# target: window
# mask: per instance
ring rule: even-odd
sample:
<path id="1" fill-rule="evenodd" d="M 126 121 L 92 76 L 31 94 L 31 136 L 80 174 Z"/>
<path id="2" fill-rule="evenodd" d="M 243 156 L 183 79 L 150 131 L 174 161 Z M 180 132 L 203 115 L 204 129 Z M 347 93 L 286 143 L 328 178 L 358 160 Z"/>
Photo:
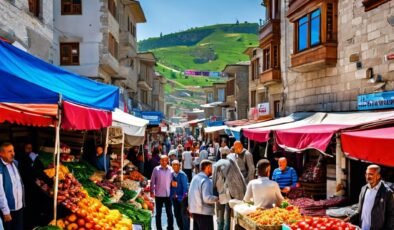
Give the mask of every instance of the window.
<path id="1" fill-rule="evenodd" d="M 115 39 L 113 35 L 110 32 L 109 35 L 109 51 L 112 55 L 113 57 L 118 58 L 118 43 Z"/>
<path id="2" fill-rule="evenodd" d="M 60 65 L 79 65 L 79 43 L 61 43 L 60 46 Z"/>
<path id="3" fill-rule="evenodd" d="M 250 106 L 251 108 L 256 106 L 256 91 L 254 90 L 255 91 L 251 91 L 251 96 L 250 96 L 251 98 L 250 103 L 251 101 Z"/>
<path id="4" fill-rule="evenodd" d="M 115 19 L 117 19 L 116 8 L 115 0 L 108 0 L 108 8 L 110 13 L 112 14 Z"/>
<path id="5" fill-rule="evenodd" d="M 218 101 L 224 102 L 225 100 L 225 89 L 218 89 Z"/>
<path id="6" fill-rule="evenodd" d="M 255 80 L 259 78 L 260 61 L 260 60 L 258 57 L 257 59 L 253 60 L 252 63 L 251 68 L 252 66 L 252 80 Z"/>
<path id="7" fill-rule="evenodd" d="M 298 37 L 297 36 L 298 44 L 297 50 L 300 51 L 307 49 L 320 44 L 321 42 L 321 12 L 320 8 L 316 10 L 309 14 L 304 16 L 298 20 L 298 27 L 297 31 Z"/>
<path id="8" fill-rule="evenodd" d="M 274 114 L 275 118 L 280 117 L 280 102 L 281 101 L 277 100 L 275 101 L 274 102 Z"/>
<path id="9" fill-rule="evenodd" d="M 141 93 L 141 101 L 146 104 L 148 104 L 148 92 L 144 90 L 142 90 Z"/>
<path id="10" fill-rule="evenodd" d="M 207 95 L 207 103 L 209 103 L 213 102 L 213 93 L 211 92 L 210 91 Z"/>
<path id="11" fill-rule="evenodd" d="M 40 3 L 39 5 L 40 0 L 30 0 L 28 1 L 29 7 L 30 14 L 31 12 L 35 17 L 39 17 L 40 11 Z"/>
<path id="12" fill-rule="evenodd" d="M 83 0 L 62 0 L 61 3 L 61 14 L 64 15 L 78 15 L 82 14 L 82 5 L 81 1 Z"/>
<path id="13" fill-rule="evenodd" d="M 270 48 L 267 48 L 263 50 L 263 71 L 265 71 L 271 68 L 270 59 Z"/>
<path id="14" fill-rule="evenodd" d="M 235 81 L 234 79 L 232 80 L 227 81 L 226 92 L 227 90 L 227 96 L 229 96 L 234 95 L 235 91 Z"/>

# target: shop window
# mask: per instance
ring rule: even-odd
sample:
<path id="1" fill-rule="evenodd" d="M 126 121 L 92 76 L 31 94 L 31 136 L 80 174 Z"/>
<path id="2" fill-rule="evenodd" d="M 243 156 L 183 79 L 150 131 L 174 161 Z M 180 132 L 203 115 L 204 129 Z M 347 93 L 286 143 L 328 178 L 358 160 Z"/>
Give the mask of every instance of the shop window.
<path id="1" fill-rule="evenodd" d="M 118 43 L 115 39 L 113 35 L 110 32 L 109 34 L 109 51 L 113 57 L 118 58 Z"/>
<path id="2" fill-rule="evenodd" d="M 82 14 L 82 0 L 61 0 L 61 14 L 64 15 L 78 15 Z"/>
<path id="3" fill-rule="evenodd" d="M 79 43 L 61 43 L 60 46 L 60 65 L 79 65 Z"/>
<path id="4" fill-rule="evenodd" d="M 109 11 L 115 19 L 117 19 L 116 6 L 115 0 L 108 0 L 108 9 Z"/>
<path id="5" fill-rule="evenodd" d="M 30 0 L 28 1 L 29 7 L 29 12 L 33 14 L 35 17 L 39 17 L 40 11 L 40 0 Z"/>
<path id="6" fill-rule="evenodd" d="M 321 43 L 320 39 L 321 29 L 321 11 L 322 10 L 318 9 L 309 14 L 304 16 L 298 20 L 297 25 L 298 23 L 298 27 L 297 34 L 298 32 L 297 40 L 298 48 L 297 46 L 299 52 L 320 44 Z"/>

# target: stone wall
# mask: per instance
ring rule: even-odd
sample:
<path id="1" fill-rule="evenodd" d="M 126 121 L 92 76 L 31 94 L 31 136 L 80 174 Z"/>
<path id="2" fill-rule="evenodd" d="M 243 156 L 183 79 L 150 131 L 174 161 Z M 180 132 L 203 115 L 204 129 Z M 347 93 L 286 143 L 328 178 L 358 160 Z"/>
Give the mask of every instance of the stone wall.
<path id="1" fill-rule="evenodd" d="M 394 14 L 394 2 L 390 1 L 366 13 L 362 4 L 362 0 L 355 1 L 339 1 L 338 8 L 338 59 L 335 67 L 325 68 L 318 71 L 303 73 L 298 73 L 289 69 L 290 65 L 290 55 L 293 50 L 293 25 L 289 23 L 286 17 L 287 6 L 282 6 L 281 43 L 281 56 L 282 78 L 285 96 L 283 101 L 285 113 L 289 114 L 296 111 L 348 111 L 357 110 L 357 95 L 371 93 L 378 91 L 394 89 L 394 61 L 384 61 L 384 55 L 394 51 L 394 28 L 388 22 L 388 18 Z M 373 68 L 373 72 L 382 76 L 383 83 L 372 83 L 369 78 L 367 80 L 367 68 Z M 351 62 L 350 55 L 358 56 L 361 63 L 361 68 L 357 68 L 356 62 Z"/>
<path id="2" fill-rule="evenodd" d="M 35 17 L 29 10 L 28 1 L 24 0 L 14 0 L 12 1 L 4 0 L 0 2 L 0 28 L 1 30 L 15 35 L 16 43 L 18 43 L 30 53 L 51 63 L 53 62 L 53 53 L 54 55 L 53 42 L 54 33 L 53 28 L 53 0 L 40 0 L 41 6 L 39 17 Z"/>
<path id="3" fill-rule="evenodd" d="M 249 106 L 249 66 L 245 66 L 243 67 L 239 67 L 243 70 L 236 73 L 235 83 L 235 87 L 237 106 L 237 113 L 238 119 L 247 119 L 247 114 Z"/>

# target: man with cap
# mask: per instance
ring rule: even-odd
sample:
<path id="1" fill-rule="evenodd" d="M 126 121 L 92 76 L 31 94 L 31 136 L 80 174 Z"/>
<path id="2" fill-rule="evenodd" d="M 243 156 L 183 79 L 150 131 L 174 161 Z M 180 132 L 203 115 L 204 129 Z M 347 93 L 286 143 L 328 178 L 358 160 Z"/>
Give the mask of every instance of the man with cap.
<path id="1" fill-rule="evenodd" d="M 177 160 L 173 160 L 172 163 L 173 172 L 172 173 L 171 190 L 170 195 L 171 199 L 174 209 L 174 213 L 179 230 L 186 229 L 190 229 L 190 223 L 189 216 L 187 211 L 188 201 L 187 203 L 188 184 L 188 180 L 187 176 L 184 172 L 180 170 L 180 162 Z"/>

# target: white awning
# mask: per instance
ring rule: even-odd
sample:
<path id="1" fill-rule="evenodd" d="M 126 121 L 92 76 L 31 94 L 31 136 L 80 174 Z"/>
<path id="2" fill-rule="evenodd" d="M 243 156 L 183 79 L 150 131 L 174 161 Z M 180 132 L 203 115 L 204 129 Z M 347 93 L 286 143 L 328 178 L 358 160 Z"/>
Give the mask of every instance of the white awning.
<path id="1" fill-rule="evenodd" d="M 224 125 L 220 126 L 216 126 L 208 127 L 204 128 L 204 132 L 207 133 L 212 133 L 217 131 L 221 131 L 226 129 L 229 128 L 227 125 Z"/>
<path id="2" fill-rule="evenodd" d="M 136 117 L 130 114 L 124 112 L 119 109 L 115 109 L 115 110 L 112 114 L 112 126 L 122 128 L 124 133 L 129 136 L 144 137 L 145 135 L 145 131 L 147 124 L 148 126 L 149 121 L 141 118 Z"/>
<path id="3" fill-rule="evenodd" d="M 199 106 L 202 108 L 213 108 L 218 106 L 224 103 L 220 101 L 216 101 L 218 102 L 207 103 L 209 104 L 203 104 Z"/>

